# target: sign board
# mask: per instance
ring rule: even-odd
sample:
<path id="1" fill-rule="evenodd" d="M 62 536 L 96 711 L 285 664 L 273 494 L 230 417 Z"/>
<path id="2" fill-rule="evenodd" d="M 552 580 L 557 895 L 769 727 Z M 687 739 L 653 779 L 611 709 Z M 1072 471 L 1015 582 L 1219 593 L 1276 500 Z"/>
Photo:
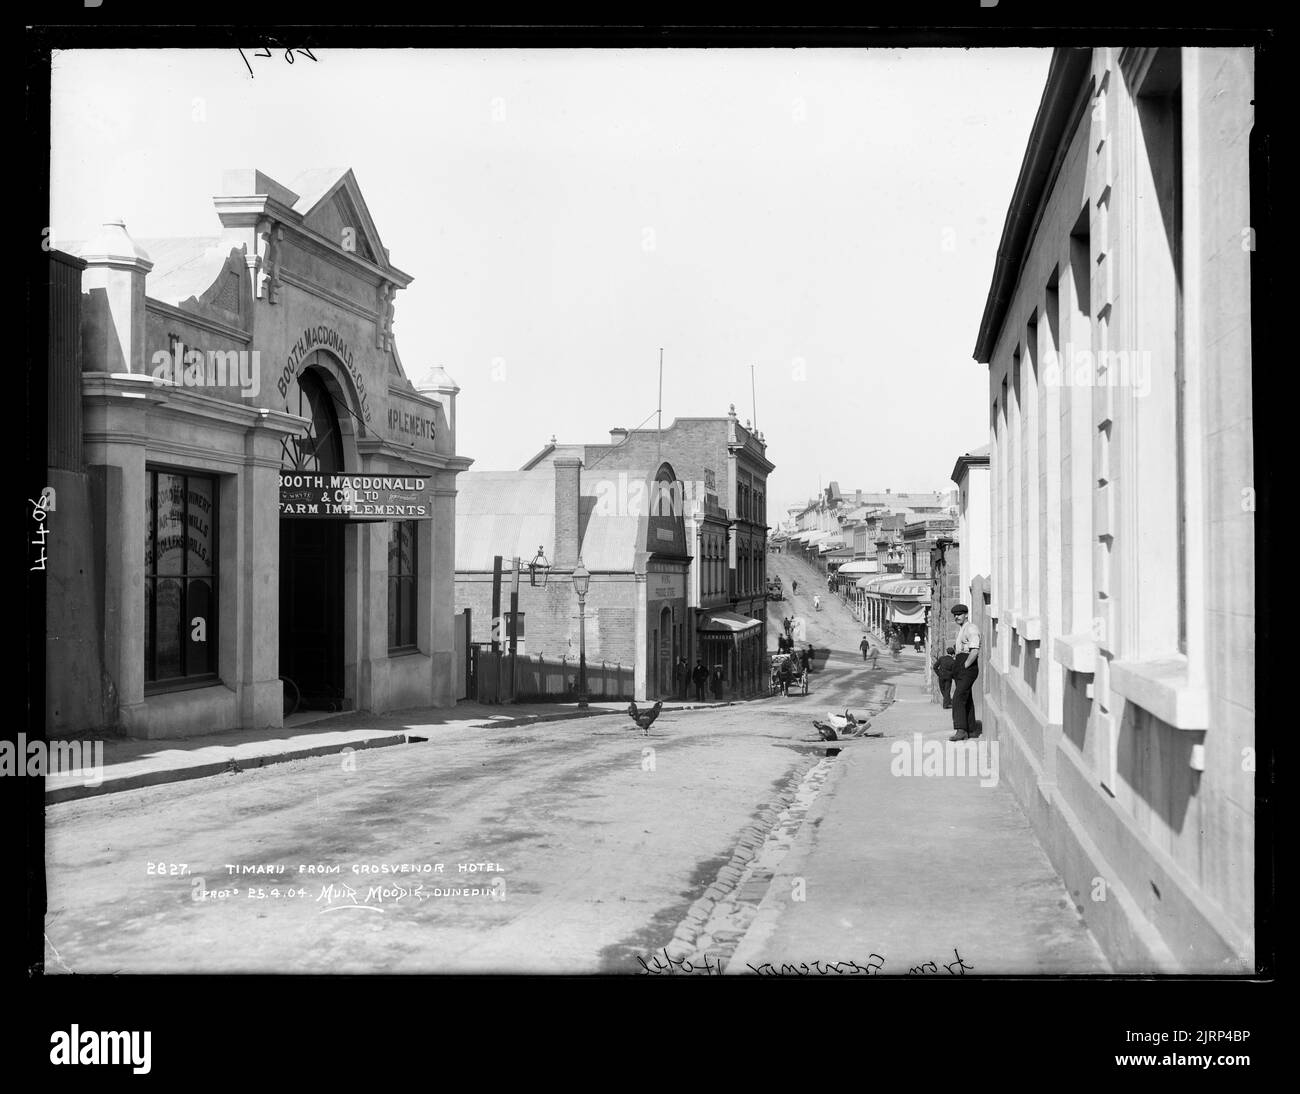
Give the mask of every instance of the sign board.
<path id="1" fill-rule="evenodd" d="M 648 598 L 652 600 L 671 600 L 685 597 L 685 575 L 678 573 L 664 573 L 650 572 L 647 577 L 648 589 Z"/>
<path id="2" fill-rule="evenodd" d="M 433 451 L 436 435 L 437 407 L 402 396 L 398 392 L 390 391 L 386 423 L 388 436 L 394 442 Z"/>
<path id="3" fill-rule="evenodd" d="M 284 472 L 279 477 L 280 516 L 363 521 L 397 520 L 426 520 L 432 518 L 432 499 L 427 490 L 430 481 L 422 477 L 345 474 L 323 474 Z"/>

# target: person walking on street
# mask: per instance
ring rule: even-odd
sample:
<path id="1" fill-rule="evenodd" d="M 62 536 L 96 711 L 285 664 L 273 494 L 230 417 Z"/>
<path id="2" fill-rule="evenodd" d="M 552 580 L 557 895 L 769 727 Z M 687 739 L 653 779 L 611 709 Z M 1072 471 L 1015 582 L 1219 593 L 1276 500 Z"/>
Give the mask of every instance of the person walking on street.
<path id="1" fill-rule="evenodd" d="M 696 695 L 697 701 L 702 702 L 706 701 L 705 687 L 709 679 L 709 671 L 702 660 L 697 660 L 696 666 L 691 676 L 692 681 L 695 685 Z"/>
<path id="2" fill-rule="evenodd" d="M 801 668 L 806 672 L 811 672 L 813 663 L 814 653 L 813 647 L 810 644 L 800 655 Z"/>
<path id="3" fill-rule="evenodd" d="M 797 580 L 793 580 L 791 585 L 792 589 L 792 594 L 797 594 L 798 583 Z"/>
<path id="4" fill-rule="evenodd" d="M 862 653 L 864 662 L 868 659 L 869 651 L 871 647 L 870 643 L 866 634 L 864 634 L 860 643 L 860 649 Z"/>
<path id="5" fill-rule="evenodd" d="M 878 661 L 879 651 L 877 647 L 872 646 L 868 655 L 871 662 L 871 666 L 873 671 L 878 668 Z"/>
<path id="6" fill-rule="evenodd" d="M 939 683 L 943 709 L 948 709 L 952 708 L 951 692 L 956 664 L 955 654 L 955 647 L 949 646 L 944 654 L 937 658 L 934 664 L 934 671 Z"/>
<path id="7" fill-rule="evenodd" d="M 969 621 L 969 611 L 966 605 L 958 603 L 951 610 L 958 627 L 957 639 L 955 645 L 956 665 L 952 703 L 954 733 L 949 741 L 959 741 L 981 736 L 976 724 L 972 691 L 978 676 L 978 657 L 980 646 L 980 636 L 978 628 Z"/>

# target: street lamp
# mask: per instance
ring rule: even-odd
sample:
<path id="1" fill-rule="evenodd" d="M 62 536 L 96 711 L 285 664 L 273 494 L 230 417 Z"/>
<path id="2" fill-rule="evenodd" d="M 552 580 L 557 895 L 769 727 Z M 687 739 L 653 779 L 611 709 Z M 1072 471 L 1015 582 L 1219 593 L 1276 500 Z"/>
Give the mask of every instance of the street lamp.
<path id="1" fill-rule="evenodd" d="M 580 630 L 580 652 L 578 686 L 578 707 L 585 710 L 588 706 L 585 653 L 585 599 L 590 585 L 590 574 L 583 564 L 580 555 L 572 575 L 573 587 L 579 598 Z"/>
<path id="2" fill-rule="evenodd" d="M 534 587 L 546 587 L 550 569 L 550 564 L 544 555 L 543 549 L 540 545 L 537 554 L 529 563 L 530 585 Z"/>

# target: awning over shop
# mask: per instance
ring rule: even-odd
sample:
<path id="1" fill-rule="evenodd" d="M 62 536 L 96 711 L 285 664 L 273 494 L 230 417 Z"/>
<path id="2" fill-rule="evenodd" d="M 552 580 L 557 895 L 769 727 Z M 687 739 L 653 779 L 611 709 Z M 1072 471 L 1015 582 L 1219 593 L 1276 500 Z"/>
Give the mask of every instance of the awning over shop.
<path id="1" fill-rule="evenodd" d="M 720 635 L 725 636 L 740 636 L 750 632 L 756 632 L 762 625 L 759 620 L 751 619 L 729 611 L 719 610 L 706 613 L 701 621 L 698 630 L 702 636 Z"/>
<path id="2" fill-rule="evenodd" d="M 877 561 L 873 559 L 860 559 L 844 563 L 839 569 L 839 574 L 843 576 L 860 576 L 866 574 L 876 574 Z"/>
<path id="3" fill-rule="evenodd" d="M 889 605 L 889 618 L 891 622 L 908 623 L 924 623 L 927 605 L 918 601 L 891 601 Z"/>

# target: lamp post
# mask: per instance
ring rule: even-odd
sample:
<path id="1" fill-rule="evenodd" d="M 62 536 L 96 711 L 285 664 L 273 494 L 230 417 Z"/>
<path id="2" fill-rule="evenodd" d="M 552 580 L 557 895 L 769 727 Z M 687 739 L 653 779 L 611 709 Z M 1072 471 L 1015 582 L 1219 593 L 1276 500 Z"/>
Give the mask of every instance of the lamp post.
<path id="1" fill-rule="evenodd" d="M 579 557 L 572 575 L 573 586 L 579 600 L 580 632 L 580 651 L 578 685 L 578 707 L 585 710 L 588 706 L 585 653 L 585 598 L 589 588 L 590 574 Z"/>

